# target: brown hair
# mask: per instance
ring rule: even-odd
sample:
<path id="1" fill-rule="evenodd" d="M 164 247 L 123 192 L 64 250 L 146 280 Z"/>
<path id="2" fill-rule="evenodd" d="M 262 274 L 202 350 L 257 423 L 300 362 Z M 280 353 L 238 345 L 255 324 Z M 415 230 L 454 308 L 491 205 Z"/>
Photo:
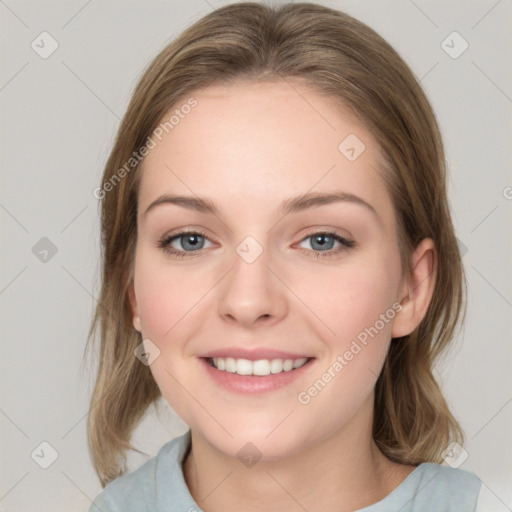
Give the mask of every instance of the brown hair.
<path id="1" fill-rule="evenodd" d="M 101 188 L 102 274 L 101 293 L 89 334 L 86 352 L 96 330 L 100 333 L 100 361 L 88 419 L 88 443 L 96 471 L 103 486 L 126 471 L 126 450 L 135 449 L 130 442 L 132 434 L 147 409 L 161 394 L 148 368 L 134 356 L 134 350 L 141 342 L 141 334 L 134 329 L 127 291 L 133 279 L 139 165 L 126 168 L 126 163 L 146 142 L 169 109 L 194 92 L 215 82 L 240 79 L 269 81 L 288 77 L 301 81 L 353 112 L 375 138 L 383 156 L 382 168 L 396 212 L 404 276 L 410 275 L 410 255 L 422 239 L 431 236 L 437 247 L 437 276 L 433 296 L 425 318 L 410 335 L 393 340 L 382 372 L 376 384 L 373 431 L 375 440 L 382 452 L 392 460 L 405 463 L 440 462 L 442 452 L 451 440 L 462 442 L 462 431 L 449 410 L 433 373 L 434 362 L 452 339 L 465 306 L 466 281 L 447 201 L 444 152 L 436 118 L 422 89 L 409 68 L 393 48 L 368 26 L 342 12 L 312 3 L 283 4 L 279 6 L 242 1 L 219 8 L 193 24 L 159 53 L 146 70 L 135 89 L 104 170 Z"/>

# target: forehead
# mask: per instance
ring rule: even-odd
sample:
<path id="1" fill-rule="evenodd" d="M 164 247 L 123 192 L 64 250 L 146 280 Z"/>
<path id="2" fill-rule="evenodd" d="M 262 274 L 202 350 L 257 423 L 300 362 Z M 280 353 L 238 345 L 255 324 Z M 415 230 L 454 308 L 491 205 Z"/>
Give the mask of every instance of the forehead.
<path id="1" fill-rule="evenodd" d="M 143 160 L 139 199 L 141 210 L 159 195 L 166 193 L 193 195 L 211 198 L 222 208 L 230 204 L 237 207 L 261 211 L 277 207 L 283 198 L 307 192 L 328 192 L 332 190 L 342 190 L 361 197 L 373 205 L 380 215 L 392 221 L 392 207 L 381 176 L 379 148 L 369 133 L 352 113 L 302 83 L 288 79 L 272 82 L 258 82 L 240 81 L 227 84 L 216 84 L 182 99 L 162 117 L 163 124 L 174 115 L 174 123 L 168 123 L 159 140 L 153 136 L 156 145 Z M 197 102 L 194 108 L 182 108 L 191 98 Z"/>

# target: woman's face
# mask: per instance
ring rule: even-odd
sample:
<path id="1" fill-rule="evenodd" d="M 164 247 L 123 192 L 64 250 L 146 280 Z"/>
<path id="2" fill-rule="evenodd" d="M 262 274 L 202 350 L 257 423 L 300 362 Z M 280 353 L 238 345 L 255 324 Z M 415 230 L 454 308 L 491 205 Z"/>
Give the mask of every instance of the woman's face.
<path id="1" fill-rule="evenodd" d="M 168 403 L 196 433 L 227 455 L 234 456 L 250 441 L 267 460 L 290 455 L 344 429 L 371 429 L 373 390 L 400 314 L 401 272 L 394 211 L 379 170 L 377 144 L 358 122 L 312 90 L 291 80 L 272 83 L 237 82 L 227 86 L 215 85 L 192 95 L 198 103 L 194 108 L 180 108 L 189 98 L 172 108 L 162 121 L 177 115 L 143 161 L 140 185 L 134 283 L 131 295 L 135 327 L 140 330 L 150 356 L 152 374 Z"/>

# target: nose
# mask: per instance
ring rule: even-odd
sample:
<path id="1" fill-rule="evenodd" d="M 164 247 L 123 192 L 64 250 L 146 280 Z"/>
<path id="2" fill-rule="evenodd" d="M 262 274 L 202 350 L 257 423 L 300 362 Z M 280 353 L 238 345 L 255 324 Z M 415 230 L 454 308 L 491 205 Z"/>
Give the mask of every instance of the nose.
<path id="1" fill-rule="evenodd" d="M 278 270 L 273 268 L 265 250 L 253 261 L 247 260 L 235 252 L 232 268 L 226 277 L 220 284 L 219 292 L 218 311 L 225 321 L 247 328 L 252 328 L 262 325 L 269 326 L 279 322 L 288 313 L 288 304 L 286 296 L 286 287 L 280 279 Z"/>

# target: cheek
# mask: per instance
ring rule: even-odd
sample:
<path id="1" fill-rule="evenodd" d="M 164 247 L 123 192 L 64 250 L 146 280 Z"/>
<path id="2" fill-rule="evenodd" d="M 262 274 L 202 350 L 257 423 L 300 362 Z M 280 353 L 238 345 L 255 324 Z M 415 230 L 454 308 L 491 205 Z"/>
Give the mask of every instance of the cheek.
<path id="1" fill-rule="evenodd" d="M 194 315 L 194 309 L 201 301 L 208 289 L 208 281 L 202 272 L 192 272 L 165 263 L 161 257 L 144 253 L 144 248 L 136 260 L 135 271 L 135 287 L 138 311 L 141 321 L 143 336 L 154 339 L 157 344 L 165 340 L 176 339 L 179 333 Z"/>
<path id="2" fill-rule="evenodd" d="M 190 396 L 185 390 L 194 388 L 188 380 L 189 374 L 183 371 L 183 362 L 187 349 L 187 341 L 197 335 L 201 328 L 201 316 L 204 317 L 204 304 L 207 299 L 206 293 L 210 287 L 204 273 L 184 271 L 177 266 L 167 265 L 162 258 L 142 248 L 137 255 L 135 267 L 135 286 L 138 311 L 141 321 L 143 339 L 151 340 L 159 349 L 159 354 L 150 367 L 151 373 L 166 400 L 186 424 L 193 424 L 195 415 L 200 415 L 202 411 L 195 411 L 190 402 Z"/>
<path id="3" fill-rule="evenodd" d="M 311 428 L 317 428 L 317 418 L 329 410 L 329 415 L 325 419 L 323 428 L 327 431 L 333 431 L 345 424 L 354 416 L 373 391 L 385 360 L 391 337 L 392 323 L 397 311 L 393 308 L 393 283 L 389 274 L 369 273 L 368 267 L 360 271 L 354 268 L 324 287 L 326 298 L 323 302 L 324 308 L 321 313 L 334 334 L 323 336 L 326 349 L 326 357 L 322 358 L 311 378 L 300 390 L 296 398 L 301 406 L 302 415 L 311 422 Z"/>
<path id="4" fill-rule="evenodd" d="M 343 367 L 341 371 L 343 384 L 347 389 L 351 389 L 363 396 L 372 389 L 383 365 L 390 342 L 393 322 L 400 306 L 396 299 L 396 293 L 400 277 L 400 265 L 391 248 L 388 254 L 374 256 L 352 268 L 343 276 L 338 285 L 338 294 L 328 312 L 335 320 L 336 337 L 333 343 L 333 355 Z"/>
<path id="5" fill-rule="evenodd" d="M 307 389 L 303 389 L 301 404 L 315 402 L 315 406 L 306 408 L 305 412 L 311 413 L 336 402 L 337 407 L 332 409 L 334 426 L 355 411 L 372 391 L 385 359 L 391 338 L 392 324 L 397 312 L 396 293 L 400 276 L 400 264 L 391 246 L 387 251 L 383 250 L 381 254 L 370 252 L 353 264 L 341 265 L 328 274 L 323 268 L 323 277 L 304 274 L 299 292 L 311 309 L 322 322 L 312 320 L 321 327 L 316 333 L 323 338 L 326 353 Z"/>
<path id="6" fill-rule="evenodd" d="M 303 272 L 295 277 L 294 291 L 306 307 L 304 310 L 319 329 L 318 333 L 336 350 L 341 350 L 362 332 L 364 337 L 365 329 L 374 326 L 377 321 L 377 329 L 386 337 L 390 334 L 395 311 L 392 307 L 396 300 L 396 293 L 400 277 L 400 266 L 391 248 L 386 256 L 369 253 L 363 258 L 355 258 L 349 262 L 328 268 L 319 268 L 317 272 Z M 383 325 L 381 315 L 385 316 Z"/>

